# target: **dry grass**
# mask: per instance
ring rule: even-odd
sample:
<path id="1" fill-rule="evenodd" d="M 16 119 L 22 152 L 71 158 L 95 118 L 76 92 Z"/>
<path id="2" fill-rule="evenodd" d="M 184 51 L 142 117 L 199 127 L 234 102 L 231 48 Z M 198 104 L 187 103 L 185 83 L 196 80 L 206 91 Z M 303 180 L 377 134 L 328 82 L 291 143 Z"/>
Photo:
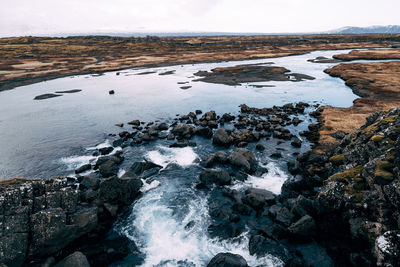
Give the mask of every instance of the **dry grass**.
<path id="1" fill-rule="evenodd" d="M 226 60 L 241 60 L 255 58 L 264 58 L 299 54 L 315 50 L 341 49 L 390 46 L 392 42 L 400 39 L 400 35 L 358 35 L 354 36 L 348 35 L 339 36 L 333 35 L 312 35 L 310 36 L 242 36 L 220 37 L 170 37 L 160 38 L 156 37 L 134 38 L 95 36 L 60 38 L 41 38 L 37 37 L 5 38 L 0 39 L 0 63 L 2 74 L 0 78 L 0 90 L 19 85 L 23 79 L 25 84 L 29 83 L 29 79 L 41 77 L 45 78 L 50 74 L 63 76 L 87 72 L 101 72 L 125 68 L 159 64 L 189 63 Z M 15 72 L 14 68 L 20 65 L 32 64 L 32 62 L 39 64 L 30 69 L 21 69 Z M 18 63 L 10 63 L 16 59 Z M 58 71 L 53 70 L 55 65 Z"/>
<path id="2" fill-rule="evenodd" d="M 355 63 L 338 65 L 325 71 L 332 76 L 343 78 L 356 94 L 365 94 L 369 96 L 361 98 L 355 100 L 353 106 L 348 108 L 336 108 L 329 106 L 324 107 L 320 120 L 324 123 L 320 130 L 320 149 L 328 148 L 339 142 L 329 135 L 339 130 L 350 134 L 356 130 L 365 123 L 366 117 L 375 112 L 394 108 L 400 106 L 400 62 L 376 62 L 372 63 Z"/>

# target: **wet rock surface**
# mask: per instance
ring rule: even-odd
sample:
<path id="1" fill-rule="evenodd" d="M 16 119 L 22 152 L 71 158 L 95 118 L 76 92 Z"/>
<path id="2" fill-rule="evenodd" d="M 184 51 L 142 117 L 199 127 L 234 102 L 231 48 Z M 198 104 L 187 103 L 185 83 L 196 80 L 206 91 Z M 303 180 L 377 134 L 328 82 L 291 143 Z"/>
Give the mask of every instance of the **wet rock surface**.
<path id="1" fill-rule="evenodd" d="M 49 94 L 44 94 L 36 96 L 34 99 L 35 100 L 43 100 L 51 98 L 53 98 L 57 97 L 62 96 L 61 94 L 57 94 L 47 93 Z"/>
<path id="2" fill-rule="evenodd" d="M 344 191 L 343 186 L 335 188 L 334 194 L 330 193 L 330 187 L 319 189 L 327 178 L 325 165 L 329 160 L 328 155 L 316 155 L 311 152 L 300 154 L 295 162 L 288 165 L 288 169 L 296 175 L 285 182 L 280 196 L 264 189 L 252 188 L 242 191 L 228 188 L 233 182 L 247 180 L 250 174 L 260 176 L 269 171 L 260 164 L 254 153 L 257 143 L 260 151 L 262 146 L 259 142 L 273 138 L 296 149 L 301 146 L 300 137 L 293 134 L 293 128 L 301 123 L 299 117 L 315 109 L 301 102 L 272 108 L 252 108 L 242 104 L 240 115 L 225 114 L 218 116 L 214 110 L 203 113 L 199 110 L 176 118 L 174 122 L 155 122 L 145 123 L 134 119 L 116 136 L 112 147 L 99 148 L 94 154 L 99 155 L 97 162 L 77 168 L 77 173 L 83 173 L 75 179 L 55 179 L 36 181 L 21 181 L 0 186 L 4 190 L 16 190 L 18 197 L 24 196 L 23 200 L 15 202 L 14 198 L 2 201 L 15 210 L 7 221 L 14 221 L 18 218 L 22 218 L 17 226 L 13 232 L 4 232 L 0 237 L 7 246 L 0 248 L 3 255 L 8 255 L 1 260 L 6 264 L 12 262 L 18 265 L 25 263 L 40 264 L 49 256 L 53 256 L 57 262 L 78 250 L 86 256 L 91 265 L 111 264 L 129 255 L 136 255 L 138 263 L 142 261 L 142 256 L 132 242 L 106 235 L 112 223 L 133 200 L 139 197 L 144 181 L 151 181 L 153 176 L 161 171 L 163 167 L 148 161 L 133 162 L 122 175 L 118 173 L 126 160 L 123 154 L 124 147 L 141 146 L 161 139 L 173 146 L 181 147 L 197 145 L 192 138 L 203 138 L 221 150 L 205 155 L 199 163 L 202 170 L 197 178 L 199 182 L 196 188 L 209 194 L 208 207 L 210 217 L 209 236 L 221 239 L 231 239 L 249 231 L 249 243 L 250 253 L 261 257 L 268 254 L 277 257 L 290 266 L 336 261 L 335 254 L 324 239 L 327 235 L 324 229 L 332 215 L 323 208 L 327 205 L 336 213 L 344 206 L 345 199 L 336 200 Z M 220 255 L 210 266 L 248 266 L 242 260 L 230 255 Z M 318 124 L 310 124 L 308 131 L 311 136 L 318 132 Z M 309 250 L 318 251 L 319 259 L 315 260 Z M 7 215 L 3 208 L 0 215 L 4 222 Z M 39 188 L 21 191 L 21 184 L 30 188 Z M 380 180 L 387 178 L 384 172 Z M 27 236 L 36 236 L 33 241 Z M 194 226 L 188 224 L 188 229 Z M 227 265 L 214 265 L 219 263 Z"/>
<path id="3" fill-rule="evenodd" d="M 212 69 L 211 72 L 203 71 L 199 71 L 194 75 L 202 77 L 194 81 L 199 81 L 211 83 L 230 85 L 238 85 L 242 83 L 249 82 L 277 81 L 293 81 L 312 80 L 315 78 L 310 76 L 302 74 L 294 73 L 288 73 L 291 71 L 282 67 L 263 66 L 257 65 L 237 65 L 239 66 L 228 67 L 224 67 Z"/>

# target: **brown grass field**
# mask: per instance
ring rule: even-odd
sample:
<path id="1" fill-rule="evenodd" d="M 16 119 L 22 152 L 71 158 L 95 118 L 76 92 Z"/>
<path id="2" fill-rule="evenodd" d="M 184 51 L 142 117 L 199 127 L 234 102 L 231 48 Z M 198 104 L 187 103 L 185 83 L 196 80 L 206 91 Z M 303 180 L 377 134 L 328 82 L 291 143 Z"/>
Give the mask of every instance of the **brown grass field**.
<path id="1" fill-rule="evenodd" d="M 0 38 L 0 90 L 11 89 L 18 86 L 70 75 L 89 73 L 95 73 L 134 67 L 178 64 L 230 60 L 239 60 L 276 57 L 300 54 L 316 50 L 389 47 L 394 43 L 400 42 L 400 35 L 311 35 L 307 36 L 249 36 L 193 37 L 153 37 L 135 38 L 96 36 L 58 38 L 36 37 Z"/>

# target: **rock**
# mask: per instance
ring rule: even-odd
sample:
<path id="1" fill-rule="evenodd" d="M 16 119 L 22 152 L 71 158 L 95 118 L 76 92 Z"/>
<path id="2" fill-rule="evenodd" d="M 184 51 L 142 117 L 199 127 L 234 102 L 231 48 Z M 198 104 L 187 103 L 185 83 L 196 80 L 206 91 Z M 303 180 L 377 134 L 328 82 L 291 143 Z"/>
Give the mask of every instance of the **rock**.
<path id="1" fill-rule="evenodd" d="M 249 244 L 249 249 L 250 255 L 257 255 L 258 257 L 262 257 L 268 255 L 272 255 L 279 258 L 280 259 L 284 262 L 286 262 L 292 258 L 290 255 L 288 250 L 283 246 L 276 241 L 272 239 L 259 235 L 254 235 L 250 237 Z"/>
<path id="2" fill-rule="evenodd" d="M 194 131 L 194 135 L 203 136 L 201 137 L 210 138 L 213 136 L 213 133 L 211 129 L 207 127 L 203 128 L 196 128 Z"/>
<path id="3" fill-rule="evenodd" d="M 124 123 L 118 123 L 116 124 L 115 125 L 115 126 L 120 127 L 122 128 L 124 125 Z"/>
<path id="4" fill-rule="evenodd" d="M 197 110 L 194 112 L 198 115 L 202 114 L 202 111 L 201 110 Z"/>
<path id="5" fill-rule="evenodd" d="M 188 143 L 184 142 L 176 142 L 174 143 L 169 145 L 170 148 L 183 148 L 188 146 Z"/>
<path id="6" fill-rule="evenodd" d="M 207 266 L 208 267 L 247 267 L 248 265 L 245 259 L 241 256 L 236 254 L 228 253 L 219 253 L 211 259 L 211 260 Z"/>
<path id="7" fill-rule="evenodd" d="M 168 130 L 169 127 L 167 123 L 160 123 L 157 127 L 157 129 L 161 131 Z"/>
<path id="8" fill-rule="evenodd" d="M 63 95 L 59 94 L 55 94 L 49 93 L 51 94 L 43 94 L 35 97 L 34 100 L 42 100 L 46 99 L 58 97 Z"/>
<path id="9" fill-rule="evenodd" d="M 119 170 L 118 163 L 115 161 L 110 159 L 103 163 L 99 166 L 99 171 L 102 176 L 106 178 L 117 174 Z"/>
<path id="10" fill-rule="evenodd" d="M 133 120 L 127 123 L 130 125 L 139 126 L 140 126 L 141 122 L 138 120 Z"/>
<path id="11" fill-rule="evenodd" d="M 114 90 L 110 90 L 109 93 L 111 95 L 115 94 L 115 91 Z"/>
<path id="12" fill-rule="evenodd" d="M 288 228 L 289 232 L 296 236 L 306 237 L 310 237 L 315 236 L 316 232 L 316 225 L 314 220 L 311 216 L 307 215 L 305 215 L 296 222 L 294 223 Z"/>
<path id="13" fill-rule="evenodd" d="M 276 152 L 270 155 L 271 158 L 279 159 L 277 158 L 282 158 L 282 154 L 280 152 Z"/>
<path id="14" fill-rule="evenodd" d="M 147 161 L 143 161 L 141 162 L 135 162 L 126 172 L 121 178 L 137 178 L 139 177 L 144 179 L 149 177 L 159 172 L 160 169 L 162 169 L 162 166 L 160 166 L 152 162 Z"/>
<path id="15" fill-rule="evenodd" d="M 218 151 L 213 154 L 207 156 L 203 158 L 200 164 L 204 167 L 209 168 L 213 167 L 216 163 L 220 163 L 223 164 L 227 163 L 227 156 L 225 152 L 221 151 Z"/>
<path id="16" fill-rule="evenodd" d="M 78 251 L 77 251 L 72 254 L 68 256 L 61 261 L 54 266 L 56 267 L 90 267 L 90 265 L 85 255 L 82 253 Z"/>
<path id="17" fill-rule="evenodd" d="M 112 152 L 114 149 L 113 147 L 103 147 L 105 148 L 100 148 L 99 151 L 101 155 L 106 155 Z"/>
<path id="18" fill-rule="evenodd" d="M 191 138 L 194 133 L 194 127 L 191 125 L 185 124 L 181 124 L 183 125 L 177 125 L 170 131 L 176 136 L 178 136 L 187 139 Z"/>
<path id="19" fill-rule="evenodd" d="M 261 151 L 265 150 L 265 146 L 261 144 L 257 144 L 256 147 L 257 150 Z"/>
<path id="20" fill-rule="evenodd" d="M 256 209 L 262 209 L 265 205 L 269 204 L 269 205 L 274 203 L 275 202 L 275 198 L 276 196 L 271 192 L 267 190 L 263 189 L 254 188 L 250 188 L 246 190 L 245 195 L 245 202 L 251 206 Z"/>
<path id="21" fill-rule="evenodd" d="M 293 141 L 291 143 L 292 146 L 298 148 L 300 148 L 302 144 L 302 142 L 298 137 L 294 137 Z"/>
<path id="22" fill-rule="evenodd" d="M 126 205 L 131 203 L 133 199 L 135 199 L 140 193 L 140 189 L 143 184 L 141 180 L 136 178 L 118 178 L 116 176 L 101 180 L 100 185 L 100 197 L 104 202 L 108 202 L 112 204 L 115 203 L 122 205 Z"/>
<path id="23" fill-rule="evenodd" d="M 228 172 L 224 170 L 205 169 L 200 175 L 200 179 L 201 183 L 205 185 L 206 187 L 210 187 L 212 184 L 221 185 L 219 186 L 227 185 L 231 183 L 231 178 Z"/>
<path id="24" fill-rule="evenodd" d="M 229 155 L 228 160 L 232 165 L 237 167 L 243 170 L 248 173 L 254 173 L 257 169 L 257 162 L 255 156 L 253 152 L 247 149 L 241 148 L 237 148 Z"/>
<path id="25" fill-rule="evenodd" d="M 399 252 L 400 246 L 400 238 L 399 234 L 393 231 L 387 231 L 382 235 L 377 238 L 375 242 L 374 252 L 377 257 L 377 266 L 394 266 L 398 265 L 400 258 Z"/>
<path id="26" fill-rule="evenodd" d="M 84 176 L 81 181 L 80 183 L 80 187 L 83 187 L 85 189 L 90 189 L 97 190 L 99 186 L 100 180 L 94 177 Z"/>
<path id="27" fill-rule="evenodd" d="M 231 144 L 231 138 L 224 129 L 220 128 L 221 129 L 217 129 L 214 135 L 212 140 L 214 145 L 224 146 L 225 147 L 229 147 Z"/>
<path id="28" fill-rule="evenodd" d="M 114 140 L 112 144 L 114 148 L 115 147 L 121 146 L 124 141 L 123 139 L 116 139 L 118 140 Z"/>
<path id="29" fill-rule="evenodd" d="M 32 224 L 32 239 L 28 255 L 37 257 L 49 255 L 67 246 L 76 237 L 77 225 L 67 225 L 67 217 L 65 211 L 60 208 L 51 208 L 36 213 L 31 216 Z"/>
<path id="30" fill-rule="evenodd" d="M 206 112 L 200 119 L 200 121 L 216 121 L 217 117 L 215 111 L 208 111 L 210 112 Z"/>
<path id="31" fill-rule="evenodd" d="M 306 266 L 322 266 L 331 267 L 335 266 L 335 265 L 331 257 L 330 257 L 325 249 L 315 242 L 310 243 L 298 245 L 296 246 L 296 250 L 301 256 Z"/>
<path id="32" fill-rule="evenodd" d="M 285 207 L 281 208 L 276 212 L 276 221 L 277 221 L 283 225 L 287 227 L 288 226 L 291 224 L 295 216 Z"/>
<path id="33" fill-rule="evenodd" d="M 91 167 L 91 164 L 86 164 L 84 165 L 83 165 L 77 169 L 75 171 L 76 174 L 78 174 L 86 171 L 91 169 L 92 165 Z"/>

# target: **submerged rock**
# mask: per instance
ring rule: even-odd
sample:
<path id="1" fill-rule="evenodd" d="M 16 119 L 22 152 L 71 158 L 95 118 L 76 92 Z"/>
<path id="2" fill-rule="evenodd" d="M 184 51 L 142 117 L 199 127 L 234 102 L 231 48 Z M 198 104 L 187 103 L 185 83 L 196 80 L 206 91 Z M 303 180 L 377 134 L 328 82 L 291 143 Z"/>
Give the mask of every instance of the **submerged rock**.
<path id="1" fill-rule="evenodd" d="M 236 254 L 228 253 L 220 253 L 213 257 L 207 266 L 208 267 L 248 267 L 248 265 L 245 259 L 241 256 Z"/>
<path id="2" fill-rule="evenodd" d="M 90 267 L 90 265 L 85 255 L 82 253 L 78 251 L 68 256 L 60 262 L 55 265 L 55 267 Z"/>
<path id="3" fill-rule="evenodd" d="M 42 100 L 46 99 L 58 97 L 63 95 L 61 94 L 54 94 L 50 93 L 48 94 L 43 94 L 35 97 L 34 100 Z"/>

